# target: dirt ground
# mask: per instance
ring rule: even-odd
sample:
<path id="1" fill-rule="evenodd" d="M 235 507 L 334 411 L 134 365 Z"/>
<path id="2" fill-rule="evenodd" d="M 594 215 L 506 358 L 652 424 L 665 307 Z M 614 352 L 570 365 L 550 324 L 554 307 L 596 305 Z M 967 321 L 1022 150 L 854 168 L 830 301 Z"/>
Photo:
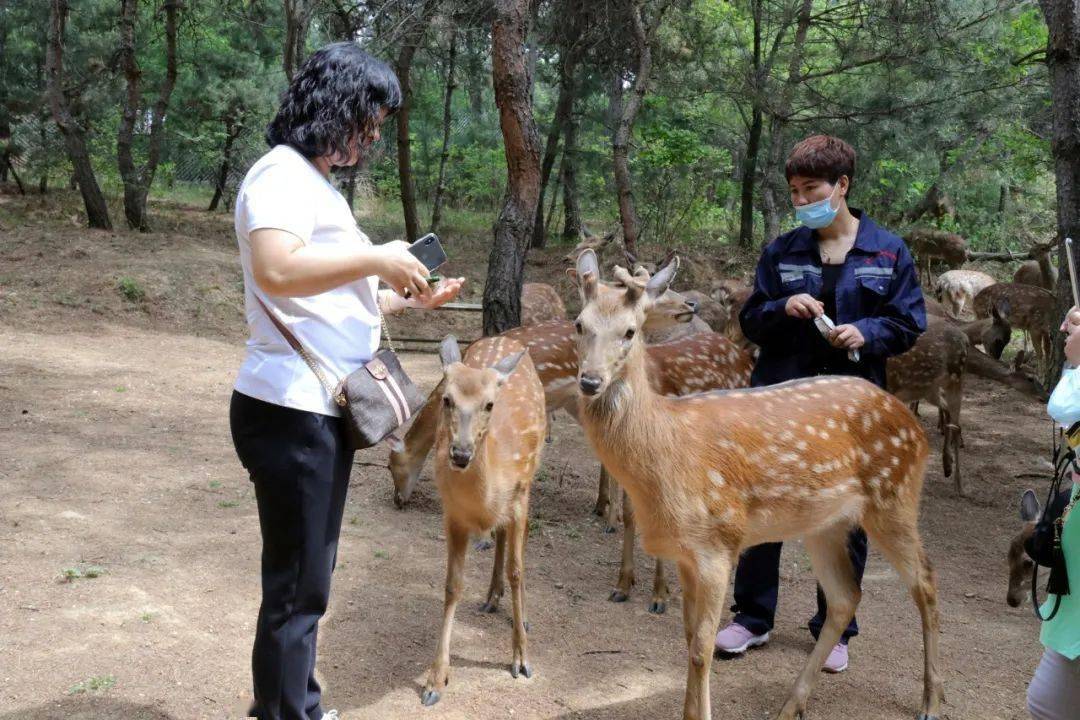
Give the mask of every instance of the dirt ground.
<path id="1" fill-rule="evenodd" d="M 252 489 L 232 450 L 227 424 L 228 395 L 242 352 L 230 244 L 222 239 L 186 245 L 153 235 L 137 253 L 130 238 L 113 235 L 113 254 L 80 275 L 78 257 L 49 262 L 35 251 L 62 234 L 68 252 L 95 254 L 103 235 L 0 219 L 0 683 L 0 720 L 241 718 L 250 694 L 250 649 L 258 601 L 258 524 Z M 606 534 L 592 515 L 597 468 L 576 425 L 559 416 L 532 499 L 533 531 L 525 554 L 533 679 L 511 679 L 509 601 L 494 616 L 478 613 L 490 570 L 491 551 L 469 551 L 467 587 L 453 636 L 451 683 L 438 706 L 424 710 L 418 699 L 440 621 L 445 553 L 439 503 L 428 469 L 409 509 L 394 509 L 384 449 L 362 452 L 354 468 L 330 607 L 320 633 L 319 666 L 327 707 L 338 707 L 346 720 L 402 718 L 571 718 L 637 720 L 679 717 L 687 662 L 678 593 L 663 617 L 646 613 L 652 562 L 638 553 L 638 589 L 626 605 L 606 601 L 617 570 L 617 536 Z M 1024 693 L 1041 650 L 1031 609 L 1005 606 L 1005 553 L 1016 526 L 1019 493 L 1045 471 L 1051 429 L 1041 406 L 1005 388 L 974 379 L 966 392 L 964 472 L 971 499 L 956 498 L 935 457 L 927 479 L 922 520 L 925 543 L 938 571 L 944 625 L 941 640 L 947 703 L 944 718 L 1024 719 Z M 871 554 L 859 615 L 863 634 L 852 643 L 852 666 L 844 675 L 823 677 L 810 705 L 810 717 L 905 719 L 914 716 L 921 690 L 921 643 L 916 610 L 883 558 Z M 812 574 L 798 542 L 785 547 L 778 625 L 772 643 L 743 659 L 713 663 L 713 716 L 741 720 L 769 718 L 777 712 L 812 643 L 805 626 L 815 600 Z M 190 284 L 169 272 L 159 276 L 162 288 L 222 287 L 222 306 L 204 313 L 228 331 L 199 332 L 197 320 L 165 291 L 134 310 L 115 298 L 114 276 L 159 267 L 166 259 L 188 269 Z M 408 354 L 406 368 L 427 388 L 439 378 L 434 355 Z M 70 296 L 55 298 L 50 272 L 71 282 Z M 922 413 L 936 453 L 941 451 L 930 407 Z"/>

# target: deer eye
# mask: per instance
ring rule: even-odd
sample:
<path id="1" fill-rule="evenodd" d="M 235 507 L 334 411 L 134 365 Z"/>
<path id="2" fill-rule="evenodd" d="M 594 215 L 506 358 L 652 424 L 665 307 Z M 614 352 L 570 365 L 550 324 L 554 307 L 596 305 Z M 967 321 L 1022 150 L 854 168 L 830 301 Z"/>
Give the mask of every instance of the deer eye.
<path id="1" fill-rule="evenodd" d="M 635 328 L 631 328 L 626 331 L 624 338 L 627 340 L 631 340 L 635 335 Z"/>
<path id="2" fill-rule="evenodd" d="M 485 411 L 490 412 L 493 410 L 494 404 L 493 402 L 488 402 L 485 406 Z"/>
<path id="3" fill-rule="evenodd" d="M 444 396 L 443 399 L 443 406 L 447 408 L 451 408 L 453 406 L 453 402 L 449 396 Z"/>
<path id="4" fill-rule="evenodd" d="M 583 327 L 581 322 L 576 320 L 575 325 L 575 329 L 576 333 L 580 335 L 583 334 Z"/>

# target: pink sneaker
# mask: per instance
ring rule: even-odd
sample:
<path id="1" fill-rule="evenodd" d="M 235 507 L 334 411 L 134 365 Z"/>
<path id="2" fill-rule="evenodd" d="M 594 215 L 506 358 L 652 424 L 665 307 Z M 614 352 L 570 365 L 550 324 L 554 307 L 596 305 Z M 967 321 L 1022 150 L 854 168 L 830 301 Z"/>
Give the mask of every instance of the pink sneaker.
<path id="1" fill-rule="evenodd" d="M 756 635 L 738 623 L 732 622 L 717 634 L 715 642 L 716 649 L 720 652 L 727 655 L 740 655 L 746 652 L 749 648 L 761 646 L 768 642 L 770 636 L 768 632 L 761 635 Z"/>
<path id="2" fill-rule="evenodd" d="M 843 672 L 848 668 L 849 658 L 848 646 L 844 643 L 840 642 L 832 649 L 825 662 L 822 669 L 825 672 L 834 674 Z"/>

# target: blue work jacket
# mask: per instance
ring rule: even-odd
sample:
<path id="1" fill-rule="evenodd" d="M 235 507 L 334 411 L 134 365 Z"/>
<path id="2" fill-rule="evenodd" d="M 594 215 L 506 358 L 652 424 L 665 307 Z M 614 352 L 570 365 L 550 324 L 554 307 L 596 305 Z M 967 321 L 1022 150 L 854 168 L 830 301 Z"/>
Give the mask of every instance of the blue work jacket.
<path id="1" fill-rule="evenodd" d="M 857 369 L 858 375 L 885 388 L 886 358 L 909 350 L 926 327 L 925 304 L 910 251 L 899 237 L 879 227 L 860 210 L 851 209 L 860 222 L 854 244 L 846 258 L 836 284 L 836 325 L 851 324 L 857 327 L 865 339 Z M 821 374 L 814 353 L 806 351 L 821 337 L 813 321 L 787 316 L 784 307 L 789 296 L 804 293 L 822 299 L 822 266 L 815 231 L 802 226 L 778 237 L 765 248 L 757 266 L 754 289 L 738 318 L 745 336 L 760 347 L 760 354 L 752 374 L 752 386 L 761 386 Z"/>

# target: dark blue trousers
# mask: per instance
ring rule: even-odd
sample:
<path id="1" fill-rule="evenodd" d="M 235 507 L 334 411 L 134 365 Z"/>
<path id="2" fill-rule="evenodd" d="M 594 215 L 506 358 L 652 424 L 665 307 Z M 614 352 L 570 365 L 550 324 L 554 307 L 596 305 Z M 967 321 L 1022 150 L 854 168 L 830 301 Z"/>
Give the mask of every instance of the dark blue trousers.
<path id="1" fill-rule="evenodd" d="M 767 543 L 749 548 L 741 554 L 735 576 L 734 596 L 735 604 L 732 609 L 735 614 L 734 621 L 759 636 L 773 629 L 778 596 L 779 570 L 782 543 Z M 860 587 L 865 567 L 867 554 L 867 536 L 861 528 L 856 528 L 849 535 L 848 550 L 855 573 L 856 580 Z M 826 612 L 826 601 L 820 585 L 817 589 L 817 612 L 807 625 L 816 639 L 824 623 Z M 844 644 L 858 633 L 858 626 L 854 616 L 842 637 Z"/>
<path id="2" fill-rule="evenodd" d="M 327 607 L 353 455 L 339 418 L 283 407 L 233 392 L 230 409 L 230 424 L 236 452 L 254 484 L 262 539 L 261 572 L 262 595 L 252 655 L 254 704 L 248 714 L 262 720 L 322 720 L 321 690 L 314 673 L 319 621 Z"/>

